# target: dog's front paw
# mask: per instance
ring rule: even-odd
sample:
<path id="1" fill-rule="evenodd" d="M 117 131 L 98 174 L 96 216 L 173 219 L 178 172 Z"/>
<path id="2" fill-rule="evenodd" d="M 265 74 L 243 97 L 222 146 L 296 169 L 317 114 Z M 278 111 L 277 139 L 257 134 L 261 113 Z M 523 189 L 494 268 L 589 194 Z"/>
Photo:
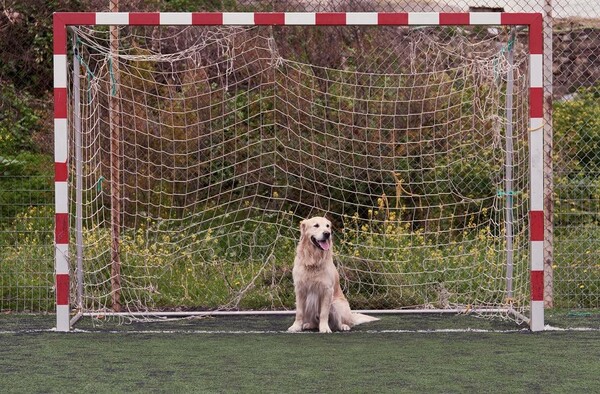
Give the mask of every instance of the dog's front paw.
<path id="1" fill-rule="evenodd" d="M 290 332 L 298 332 L 302 331 L 302 324 L 300 323 L 296 323 L 296 322 L 291 326 L 289 327 L 287 331 Z"/>
<path id="2" fill-rule="evenodd" d="M 344 324 L 342 324 L 340 328 L 341 331 L 348 331 L 352 328 L 348 325 Z"/>
<path id="3" fill-rule="evenodd" d="M 319 330 L 320 333 L 332 333 L 332 331 L 329 326 L 329 325 L 325 324 L 327 325 L 320 325 Z"/>

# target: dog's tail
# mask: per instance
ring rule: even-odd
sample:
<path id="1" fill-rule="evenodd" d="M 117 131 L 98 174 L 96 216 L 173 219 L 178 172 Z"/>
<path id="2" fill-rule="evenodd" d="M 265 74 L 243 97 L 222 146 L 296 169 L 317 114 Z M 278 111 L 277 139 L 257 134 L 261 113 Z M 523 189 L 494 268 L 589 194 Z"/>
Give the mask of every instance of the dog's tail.
<path id="1" fill-rule="evenodd" d="M 367 315 L 359 313 L 352 313 L 353 325 L 357 325 L 361 324 L 381 320 L 378 318 Z"/>

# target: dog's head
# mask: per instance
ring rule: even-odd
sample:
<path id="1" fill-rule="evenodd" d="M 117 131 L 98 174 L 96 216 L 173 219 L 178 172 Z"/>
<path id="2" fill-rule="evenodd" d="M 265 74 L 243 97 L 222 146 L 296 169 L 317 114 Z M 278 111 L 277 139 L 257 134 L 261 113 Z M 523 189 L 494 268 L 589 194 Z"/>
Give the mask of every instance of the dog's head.
<path id="1" fill-rule="evenodd" d="M 330 221 L 323 217 L 314 217 L 302 221 L 300 226 L 301 232 L 301 242 L 309 243 L 316 248 L 322 251 L 327 251 L 331 250 L 332 244 L 332 227 Z"/>

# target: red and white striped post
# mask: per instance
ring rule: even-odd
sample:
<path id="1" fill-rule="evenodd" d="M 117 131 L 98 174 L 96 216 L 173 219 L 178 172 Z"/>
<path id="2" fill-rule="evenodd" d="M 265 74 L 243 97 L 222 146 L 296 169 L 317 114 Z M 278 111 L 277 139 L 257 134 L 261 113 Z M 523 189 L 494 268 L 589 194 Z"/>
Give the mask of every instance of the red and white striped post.
<path id="1" fill-rule="evenodd" d="M 530 119 L 529 147 L 530 161 L 530 274 L 531 298 L 531 316 L 530 327 L 532 331 L 540 331 L 544 329 L 544 239 L 545 235 L 544 224 L 544 136 L 543 118 L 544 114 L 543 63 L 543 19 L 541 14 L 534 14 L 531 18 L 529 25 L 530 79 L 529 97 Z"/>
<path id="2" fill-rule="evenodd" d="M 59 14 L 54 14 L 54 51 L 53 55 L 54 79 L 54 139 L 55 145 L 54 149 L 55 161 L 55 280 L 56 302 L 56 331 L 68 331 L 70 319 L 69 312 L 69 301 L 70 295 L 68 253 L 69 239 L 68 186 L 68 135 L 67 114 L 68 110 L 67 101 L 67 62 L 66 39 L 66 27 Z"/>
<path id="3" fill-rule="evenodd" d="M 68 142 L 67 131 L 67 93 L 66 26 L 71 25 L 240 25 L 244 26 L 259 25 L 389 25 L 398 26 L 421 25 L 485 25 L 492 26 L 515 25 L 527 26 L 529 33 L 530 67 L 530 86 L 529 90 L 530 124 L 529 142 L 530 156 L 530 255 L 531 305 L 530 326 L 532 331 L 544 330 L 544 311 L 543 301 L 544 283 L 543 260 L 544 229 L 543 132 L 543 32 L 542 15 L 538 13 L 441 13 L 433 12 L 413 13 L 349 12 L 313 13 L 309 12 L 253 13 L 210 13 L 196 12 L 186 13 L 87 12 L 83 13 L 54 13 L 54 86 L 55 108 L 55 160 L 56 216 L 55 236 L 56 248 L 56 281 L 57 331 L 69 331 L 69 274 L 68 259 L 69 223 L 67 179 Z"/>

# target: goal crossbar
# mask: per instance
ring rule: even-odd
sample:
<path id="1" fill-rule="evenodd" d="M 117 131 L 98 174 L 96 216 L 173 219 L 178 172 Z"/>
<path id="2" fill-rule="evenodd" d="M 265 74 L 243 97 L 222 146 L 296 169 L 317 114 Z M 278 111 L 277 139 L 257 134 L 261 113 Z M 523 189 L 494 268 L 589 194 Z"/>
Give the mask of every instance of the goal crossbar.
<path id="1" fill-rule="evenodd" d="M 205 26 L 301 25 L 306 26 L 363 26 L 367 25 L 392 26 L 463 26 L 470 25 L 493 26 L 522 26 L 527 28 L 529 55 L 529 188 L 530 296 L 530 316 L 526 318 L 532 331 L 544 330 L 543 290 L 544 286 L 543 261 L 544 229 L 543 140 L 543 85 L 542 62 L 543 45 L 542 28 L 542 15 L 538 13 L 464 13 L 410 12 L 406 13 L 352 12 L 326 13 L 305 12 L 207 13 L 202 12 L 180 13 L 93 12 L 71 13 L 54 13 L 53 33 L 54 37 L 54 128 L 55 150 L 55 278 L 56 300 L 56 331 L 70 331 L 70 303 L 71 275 L 69 267 L 69 216 L 68 163 L 69 159 L 68 112 L 67 28 L 71 26 L 92 25 L 109 25 L 116 26 L 137 25 L 156 26 L 160 25 Z"/>

